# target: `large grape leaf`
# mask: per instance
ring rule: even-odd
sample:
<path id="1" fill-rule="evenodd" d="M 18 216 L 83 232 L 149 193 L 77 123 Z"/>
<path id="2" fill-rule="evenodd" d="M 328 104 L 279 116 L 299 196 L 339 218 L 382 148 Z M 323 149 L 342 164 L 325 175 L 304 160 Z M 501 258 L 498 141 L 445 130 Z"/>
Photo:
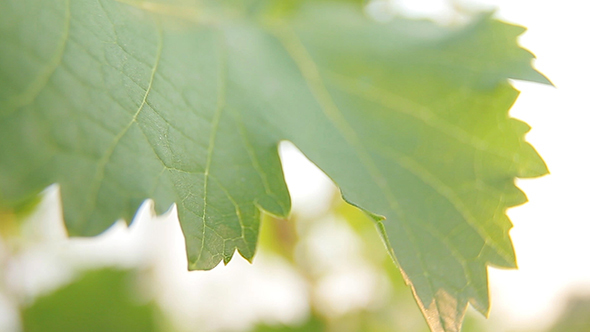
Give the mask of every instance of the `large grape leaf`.
<path id="1" fill-rule="evenodd" d="M 0 200 L 5 207 L 17 204 L 53 183 L 60 183 L 66 227 L 72 236 L 90 236 L 102 232 L 117 219 L 131 220 L 139 205 L 147 198 L 154 199 L 156 212 L 162 213 L 175 202 L 186 241 L 190 269 L 211 269 L 221 261 L 228 262 L 236 249 L 249 261 L 255 252 L 261 209 L 278 216 L 286 216 L 291 208 L 276 147 L 281 140 L 290 140 L 335 181 L 347 201 L 373 216 L 392 254 L 408 281 L 433 331 L 458 331 L 468 302 L 484 314 L 489 310 L 486 266 L 515 267 L 515 258 L 508 232 L 511 227 L 504 210 L 527 200 L 514 183 L 515 177 L 536 177 L 548 172 L 542 160 L 524 138 L 529 126 L 507 115 L 518 93 L 507 81 L 508 77 L 548 83 L 530 64 L 533 55 L 517 46 L 516 38 L 524 29 L 496 21 L 485 15 L 462 27 L 442 27 L 430 22 L 396 19 L 384 25 L 365 18 L 360 5 L 345 1 L 250 1 L 156 2 L 97 0 L 5 0 L 0 5 Z"/>

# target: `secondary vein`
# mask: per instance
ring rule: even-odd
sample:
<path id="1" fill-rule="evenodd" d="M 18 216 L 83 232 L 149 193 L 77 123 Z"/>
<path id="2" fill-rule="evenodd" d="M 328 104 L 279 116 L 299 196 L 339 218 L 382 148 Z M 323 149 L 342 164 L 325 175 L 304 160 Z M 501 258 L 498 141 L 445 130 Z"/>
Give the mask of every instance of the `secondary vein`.
<path id="1" fill-rule="evenodd" d="M 203 227 L 201 241 L 201 247 L 199 251 L 198 256 L 195 262 L 199 261 L 205 248 L 205 236 L 207 225 L 206 219 L 207 215 L 207 203 L 208 183 L 210 172 L 210 170 L 217 133 L 222 113 L 225 106 L 225 100 L 227 73 L 227 52 L 224 46 L 224 42 L 221 42 L 219 49 L 220 56 L 219 58 L 218 81 L 218 87 L 217 104 L 212 123 L 206 162 L 203 184 L 203 212 L 201 218 L 203 223 Z"/>
<path id="2" fill-rule="evenodd" d="M 428 270 L 419 248 L 416 244 L 416 240 L 412 230 L 408 227 L 407 218 L 401 206 L 392 191 L 387 187 L 387 183 L 384 176 L 375 164 L 372 158 L 360 141 L 356 132 L 347 121 L 333 101 L 330 94 L 326 88 L 321 77 L 317 66 L 295 33 L 287 27 L 280 27 L 269 32 L 277 37 L 299 68 L 301 73 L 309 86 L 312 93 L 320 105 L 322 110 L 327 117 L 341 133 L 342 135 L 355 151 L 359 159 L 374 181 L 386 198 L 391 209 L 397 214 L 400 219 L 402 228 L 407 232 L 409 241 L 416 251 L 416 255 L 432 294 L 433 299 L 435 296 L 435 288 L 428 274 Z M 425 308 L 420 297 L 416 297 L 419 304 L 424 312 Z M 435 300 L 435 304 L 438 308 L 439 303 Z M 412 285 L 411 280 L 406 280 Z"/>
<path id="3" fill-rule="evenodd" d="M 7 117 L 18 109 L 19 109 L 32 103 L 39 95 L 59 66 L 61 64 L 69 37 L 71 21 L 71 0 L 66 0 L 65 10 L 64 31 L 60 39 L 60 43 L 55 54 L 46 67 L 22 93 L 13 97 L 9 102 L 9 109 L 1 117 Z"/>
<path id="4" fill-rule="evenodd" d="M 149 82 L 139 107 L 138 108 L 129 122 L 113 139 L 109 147 L 99 161 L 97 167 L 97 171 L 90 187 L 90 198 L 88 202 L 93 205 L 87 209 L 87 213 L 90 214 L 96 205 L 101 182 L 104 177 L 105 169 L 113 154 L 115 149 L 122 139 L 136 121 L 139 115 L 147 103 L 147 98 L 151 91 L 155 76 L 160 60 L 163 47 L 163 33 L 158 21 L 157 23 L 158 43 L 155 60 L 152 69 Z"/>
<path id="5" fill-rule="evenodd" d="M 299 68 L 311 91 L 326 116 L 340 132 L 346 141 L 354 150 L 363 165 L 387 199 L 391 208 L 402 218 L 404 214 L 397 200 L 387 186 L 385 178 L 374 162 L 372 158 L 360 141 L 356 132 L 349 124 L 333 101 L 323 82 L 316 65 L 311 58 L 307 51 L 293 31 L 285 27 L 271 31 L 279 40 L 285 48 Z"/>

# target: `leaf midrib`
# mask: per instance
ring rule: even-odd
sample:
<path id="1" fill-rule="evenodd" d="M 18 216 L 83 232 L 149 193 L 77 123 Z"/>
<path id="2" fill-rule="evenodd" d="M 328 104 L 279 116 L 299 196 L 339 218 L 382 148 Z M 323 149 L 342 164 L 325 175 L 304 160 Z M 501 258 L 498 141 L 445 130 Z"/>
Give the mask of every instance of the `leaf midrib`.
<path id="1" fill-rule="evenodd" d="M 325 86 L 315 63 L 307 51 L 294 32 L 288 27 L 284 25 L 272 28 L 267 28 L 267 32 L 276 37 L 281 43 L 296 64 L 325 115 L 342 135 L 348 143 L 355 151 L 359 159 L 382 192 L 387 198 L 391 208 L 397 214 L 400 219 L 400 223 L 409 235 L 410 242 L 414 248 L 425 277 L 428 283 L 434 298 L 435 295 L 435 288 L 430 279 L 424 260 L 416 243 L 416 239 L 412 231 L 408 226 L 405 214 L 394 194 L 384 184 L 384 177 L 377 168 L 372 159 L 364 147 L 360 142 L 356 133 L 344 118 L 337 107 L 332 100 L 330 95 Z M 446 325 L 439 314 L 440 324 Z M 437 308 L 440 313 L 439 302 L 435 301 Z"/>
<path id="2" fill-rule="evenodd" d="M 290 28 L 284 25 L 279 27 L 267 28 L 267 32 L 276 37 L 296 64 L 325 115 L 339 131 L 348 143 L 355 151 L 360 160 L 388 200 L 391 207 L 403 221 L 400 223 L 410 237 L 410 242 L 414 247 L 426 279 L 434 297 L 435 289 L 429 277 L 424 260 L 417 246 L 413 232 L 407 225 L 407 219 L 393 192 L 383 185 L 384 181 L 378 181 L 384 178 L 367 151 L 358 138 L 357 134 L 344 118 L 335 104 L 325 86 L 314 61 L 296 35 Z M 428 181 L 420 174 L 419 178 L 427 185 L 431 187 L 451 203 L 459 212 L 467 222 L 478 234 L 482 231 L 474 222 L 470 213 L 456 204 L 456 200 L 447 196 L 441 188 Z M 466 287 L 473 286 L 472 276 L 465 263 L 466 258 L 457 254 L 457 250 L 446 241 L 440 240 L 449 249 L 460 263 L 468 280 Z M 415 174 L 415 170 L 409 169 L 405 163 L 402 167 Z M 429 232 L 438 239 L 441 234 Z M 440 313 L 439 302 L 435 301 L 437 308 Z M 444 327 L 446 323 L 441 318 L 440 322 Z M 500 255 L 504 253 L 499 250 Z"/>

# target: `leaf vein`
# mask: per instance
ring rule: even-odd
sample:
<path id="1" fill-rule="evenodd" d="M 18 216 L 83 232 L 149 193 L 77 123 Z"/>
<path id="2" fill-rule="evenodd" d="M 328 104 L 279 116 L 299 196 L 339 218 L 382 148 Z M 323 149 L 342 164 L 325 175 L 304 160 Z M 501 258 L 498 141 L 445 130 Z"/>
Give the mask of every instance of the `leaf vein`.
<path id="1" fill-rule="evenodd" d="M 162 29 L 158 21 L 156 21 L 158 40 L 158 44 L 154 64 L 151 73 L 150 79 L 140 105 L 129 122 L 114 138 L 102 158 L 98 161 L 97 170 L 94 179 L 91 184 L 88 203 L 92 205 L 87 209 L 87 213 L 90 214 L 96 205 L 101 184 L 105 172 L 106 166 L 110 160 L 115 149 L 122 139 L 136 121 L 139 115 L 147 103 L 147 98 L 151 91 L 156 72 L 160 61 L 163 47 L 163 34 Z"/>
<path id="2" fill-rule="evenodd" d="M 349 93 L 373 103 L 379 104 L 393 111 L 405 114 L 415 118 L 430 127 L 453 138 L 459 142 L 471 146 L 478 151 L 487 152 L 508 160 L 513 160 L 515 154 L 509 155 L 504 151 L 499 150 L 492 147 L 484 140 L 473 135 L 440 117 L 434 112 L 427 107 L 398 95 L 390 91 L 385 91 L 372 85 L 362 84 L 358 84 L 352 79 L 344 75 L 324 70 L 335 84 L 334 86 L 345 92 Z"/>
<path id="3" fill-rule="evenodd" d="M 424 166 L 414 159 L 399 152 L 390 147 L 386 151 L 386 156 L 408 171 L 416 176 L 425 184 L 434 190 L 448 201 L 461 215 L 468 225 L 472 228 L 484 239 L 488 238 L 493 239 L 486 229 L 478 224 L 475 217 L 473 216 L 460 197 L 456 195 L 454 191 L 441 180 L 425 168 Z M 504 258 L 509 259 L 510 255 L 507 255 L 504 250 L 501 250 L 501 246 L 492 241 L 492 245 L 498 254 L 504 256 Z"/>
<path id="4" fill-rule="evenodd" d="M 347 121 L 333 101 L 329 92 L 326 88 L 317 66 L 295 33 L 287 27 L 283 26 L 281 28 L 272 30 L 269 32 L 277 37 L 299 68 L 310 89 L 326 116 L 341 133 L 345 139 L 357 153 L 357 156 L 361 162 L 387 199 L 392 210 L 397 214 L 400 219 L 400 223 L 408 234 L 409 241 L 416 251 L 417 257 L 433 295 L 435 288 L 428 276 L 428 271 L 412 231 L 409 227 L 407 218 L 395 195 L 386 185 L 386 180 L 383 175 L 375 164 L 372 158 L 360 141 L 357 134 Z M 435 306 L 439 307 L 438 301 L 435 301 Z M 425 311 L 424 305 L 420 304 L 421 308 Z M 441 317 L 441 323 L 444 324 Z"/>
<path id="5" fill-rule="evenodd" d="M 200 250 L 195 262 L 196 264 L 201 259 L 203 251 L 205 248 L 205 236 L 207 225 L 206 217 L 207 217 L 208 180 L 210 175 L 210 170 L 217 133 L 222 113 L 225 106 L 225 99 L 227 75 L 227 52 L 224 45 L 225 41 L 220 38 L 222 42 L 219 48 L 220 55 L 218 73 L 218 87 L 217 104 L 212 123 L 206 162 L 204 173 L 203 188 L 203 210 L 201 218 L 203 225 L 201 244 Z"/>
<path id="6" fill-rule="evenodd" d="M 64 31 L 60 39 L 58 48 L 55 54 L 47 65 L 30 85 L 21 93 L 11 98 L 8 105 L 12 106 L 0 117 L 6 118 L 17 110 L 34 102 L 44 88 L 48 84 L 50 79 L 62 62 L 64 56 L 70 33 L 71 15 L 71 0 L 66 0 L 65 10 Z"/>

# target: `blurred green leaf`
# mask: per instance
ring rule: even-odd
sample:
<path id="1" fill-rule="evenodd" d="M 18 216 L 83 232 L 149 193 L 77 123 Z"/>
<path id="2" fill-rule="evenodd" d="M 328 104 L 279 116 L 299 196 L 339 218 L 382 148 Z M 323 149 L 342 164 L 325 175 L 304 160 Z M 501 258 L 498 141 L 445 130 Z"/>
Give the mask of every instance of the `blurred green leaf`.
<path id="1" fill-rule="evenodd" d="M 160 331 L 156 323 L 157 315 L 157 308 L 153 303 L 141 304 L 133 294 L 130 285 L 132 273 L 118 270 L 105 269 L 88 273 L 78 280 L 50 294 L 40 297 L 29 307 L 23 309 L 22 313 L 23 327 L 24 332 L 120 332 L 139 332 Z"/>
<path id="2" fill-rule="evenodd" d="M 269 215 L 265 215 L 262 220 L 260 231 L 259 244 L 262 249 L 285 258 L 288 261 L 293 262 L 295 247 L 299 239 L 299 236 L 296 229 L 296 223 L 297 219 L 293 217 L 285 219 L 283 218 L 275 218 Z"/>
<path id="3" fill-rule="evenodd" d="M 319 316 L 315 315 L 311 315 L 307 320 L 298 325 L 289 326 L 287 325 L 265 325 L 263 324 L 259 325 L 252 330 L 252 332 L 322 332 L 326 331 L 326 324 Z"/>
<path id="4" fill-rule="evenodd" d="M 346 200 L 373 217 L 433 331 L 458 331 L 468 302 L 484 314 L 489 311 L 486 266 L 515 267 L 515 258 L 508 232 L 512 225 L 504 213 L 508 207 L 524 203 L 527 198 L 514 184 L 515 177 L 536 177 L 548 172 L 542 160 L 524 138 L 529 126 L 508 116 L 508 110 L 519 93 L 506 82 L 510 78 L 549 82 L 529 65 L 533 55 L 517 46 L 516 37 L 525 30 L 484 16 L 463 27 L 442 27 L 430 22 L 399 19 L 383 25 L 366 18 L 360 6 L 346 1 L 302 1 L 286 10 L 272 10 L 276 0 L 220 1 L 8 0 L 0 5 L 0 195 L 4 205 L 13 204 L 56 182 L 60 184 L 66 225 L 71 235 L 96 235 L 120 218 L 129 221 L 145 198 L 154 198 L 157 213 L 165 212 L 175 201 L 186 241 L 190 269 L 210 269 L 230 260 L 236 249 L 249 261 L 255 253 L 261 209 L 283 218 L 289 213 L 290 201 L 281 170 L 276 144 L 282 140 L 290 140 L 338 184 Z"/>
<path id="5" fill-rule="evenodd" d="M 555 323 L 548 331 L 551 332 L 584 332 L 590 330 L 590 297 L 572 296 L 569 300 L 565 309 Z"/>

